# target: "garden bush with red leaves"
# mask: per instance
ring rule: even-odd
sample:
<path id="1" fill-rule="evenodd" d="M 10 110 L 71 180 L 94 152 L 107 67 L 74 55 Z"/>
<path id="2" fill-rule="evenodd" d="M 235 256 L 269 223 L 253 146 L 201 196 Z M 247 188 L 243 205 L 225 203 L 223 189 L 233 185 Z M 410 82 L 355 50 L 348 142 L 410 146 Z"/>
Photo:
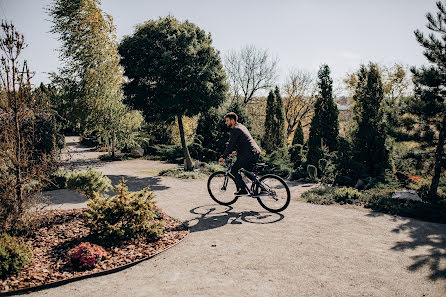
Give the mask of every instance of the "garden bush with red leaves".
<path id="1" fill-rule="evenodd" d="M 73 269 L 78 270 L 89 270 L 95 268 L 96 264 L 107 257 L 107 252 L 101 247 L 97 245 L 87 242 L 83 242 L 74 248 L 68 251 L 67 256 L 68 263 Z"/>

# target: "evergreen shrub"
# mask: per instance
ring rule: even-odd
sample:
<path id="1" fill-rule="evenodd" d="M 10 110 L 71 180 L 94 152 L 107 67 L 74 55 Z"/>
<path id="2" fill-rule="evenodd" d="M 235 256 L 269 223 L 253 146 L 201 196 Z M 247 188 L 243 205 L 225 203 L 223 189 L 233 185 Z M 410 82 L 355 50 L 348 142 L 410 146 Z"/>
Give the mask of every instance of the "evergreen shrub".
<path id="1" fill-rule="evenodd" d="M 70 189 L 75 190 L 85 195 L 89 199 L 93 197 L 95 192 L 100 195 L 106 192 L 111 186 L 111 182 L 109 178 L 105 176 L 103 176 L 101 172 L 97 171 L 92 168 L 87 169 L 89 170 L 82 172 L 76 171 L 71 174 L 67 180 L 67 187 Z"/>
<path id="2" fill-rule="evenodd" d="M 88 207 L 84 214 L 84 220 L 85 224 L 93 235 L 105 243 L 114 243 L 112 242 L 144 237 L 148 239 L 152 239 L 158 237 L 163 231 L 163 225 L 161 221 L 157 220 L 157 216 L 155 212 L 155 194 L 147 187 L 138 192 L 132 193 L 128 192 L 124 179 L 118 185 L 112 189 L 115 195 L 111 197 L 98 195 L 100 194 L 94 192 L 94 197 L 88 201 L 87 206 Z"/>
<path id="3" fill-rule="evenodd" d="M 342 187 L 334 190 L 334 198 L 336 202 L 340 203 L 355 204 L 360 203 L 361 195 L 361 193 L 357 190 L 352 188 L 346 187 Z"/>
<path id="4" fill-rule="evenodd" d="M 23 267 L 30 263 L 32 255 L 30 248 L 25 244 L 19 238 L 11 236 L 3 232 L 0 236 L 0 277 L 4 279 L 19 272 Z"/>

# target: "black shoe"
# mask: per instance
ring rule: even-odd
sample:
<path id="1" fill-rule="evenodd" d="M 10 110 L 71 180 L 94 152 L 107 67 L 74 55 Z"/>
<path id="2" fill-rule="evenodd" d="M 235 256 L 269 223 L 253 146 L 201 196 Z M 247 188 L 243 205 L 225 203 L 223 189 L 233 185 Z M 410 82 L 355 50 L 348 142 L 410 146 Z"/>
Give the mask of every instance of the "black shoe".
<path id="1" fill-rule="evenodd" d="M 235 196 L 244 196 L 249 195 L 249 194 L 246 189 L 242 189 L 234 193 Z"/>

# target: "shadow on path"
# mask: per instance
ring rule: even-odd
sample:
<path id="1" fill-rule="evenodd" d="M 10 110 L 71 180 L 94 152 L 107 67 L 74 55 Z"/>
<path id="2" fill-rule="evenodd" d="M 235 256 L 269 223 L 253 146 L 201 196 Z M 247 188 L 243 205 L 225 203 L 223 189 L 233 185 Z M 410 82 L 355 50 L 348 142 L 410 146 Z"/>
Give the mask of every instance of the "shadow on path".
<path id="1" fill-rule="evenodd" d="M 251 211 L 233 212 L 233 208 L 230 206 L 225 206 L 214 204 L 210 205 L 205 205 L 194 208 L 190 210 L 190 213 L 198 215 L 194 218 L 185 222 L 189 227 L 191 232 L 198 232 L 222 227 L 228 224 L 241 224 L 245 223 L 258 224 L 271 224 L 280 221 L 284 218 L 284 215 L 276 213 Z"/>
<path id="2" fill-rule="evenodd" d="M 409 271 L 416 271 L 424 267 L 429 267 L 430 271 L 429 279 L 434 281 L 441 279 L 446 279 L 446 225 L 442 224 L 437 225 L 426 223 L 411 219 L 407 219 L 409 220 L 391 231 L 395 233 L 408 232 L 411 239 L 412 240 L 396 242 L 395 246 L 391 249 L 397 251 L 414 250 L 420 247 L 424 247 L 427 248 L 427 252 L 410 257 L 415 261 L 408 268 Z"/>
<path id="3" fill-rule="evenodd" d="M 122 179 L 126 180 L 126 184 L 130 192 L 134 192 L 139 191 L 145 187 L 150 185 L 150 189 L 154 191 L 161 191 L 170 188 L 160 184 L 161 178 L 159 177 L 141 177 L 143 178 L 133 176 L 121 175 L 107 175 L 111 181 L 113 186 L 119 184 Z M 108 194 L 112 194 L 111 190 Z"/>

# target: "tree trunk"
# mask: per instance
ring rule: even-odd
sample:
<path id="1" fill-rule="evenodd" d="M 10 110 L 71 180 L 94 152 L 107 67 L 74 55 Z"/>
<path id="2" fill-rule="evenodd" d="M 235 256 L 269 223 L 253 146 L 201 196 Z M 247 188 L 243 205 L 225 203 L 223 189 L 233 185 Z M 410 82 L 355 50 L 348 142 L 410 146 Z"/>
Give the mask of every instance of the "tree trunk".
<path id="1" fill-rule="evenodd" d="M 114 130 L 113 130 L 112 134 L 112 138 L 111 142 L 112 158 L 113 159 L 115 158 L 115 154 L 116 138 L 116 134 Z"/>
<path id="2" fill-rule="evenodd" d="M 445 138 L 444 131 L 446 127 L 446 114 L 443 118 L 439 133 L 439 137 L 436 150 L 435 157 L 435 162 L 434 173 L 428 194 L 429 199 L 433 199 L 431 200 L 437 199 L 437 191 L 439 183 L 441 173 L 442 165 L 442 161 L 444 153 L 444 146 Z"/>
<path id="3" fill-rule="evenodd" d="M 187 146 L 186 143 L 184 132 L 184 130 L 182 120 L 182 115 L 178 115 L 177 117 L 178 121 L 180 136 L 184 155 L 186 163 L 185 170 L 187 171 L 191 171 L 193 170 L 193 166 L 191 157 Z"/>

